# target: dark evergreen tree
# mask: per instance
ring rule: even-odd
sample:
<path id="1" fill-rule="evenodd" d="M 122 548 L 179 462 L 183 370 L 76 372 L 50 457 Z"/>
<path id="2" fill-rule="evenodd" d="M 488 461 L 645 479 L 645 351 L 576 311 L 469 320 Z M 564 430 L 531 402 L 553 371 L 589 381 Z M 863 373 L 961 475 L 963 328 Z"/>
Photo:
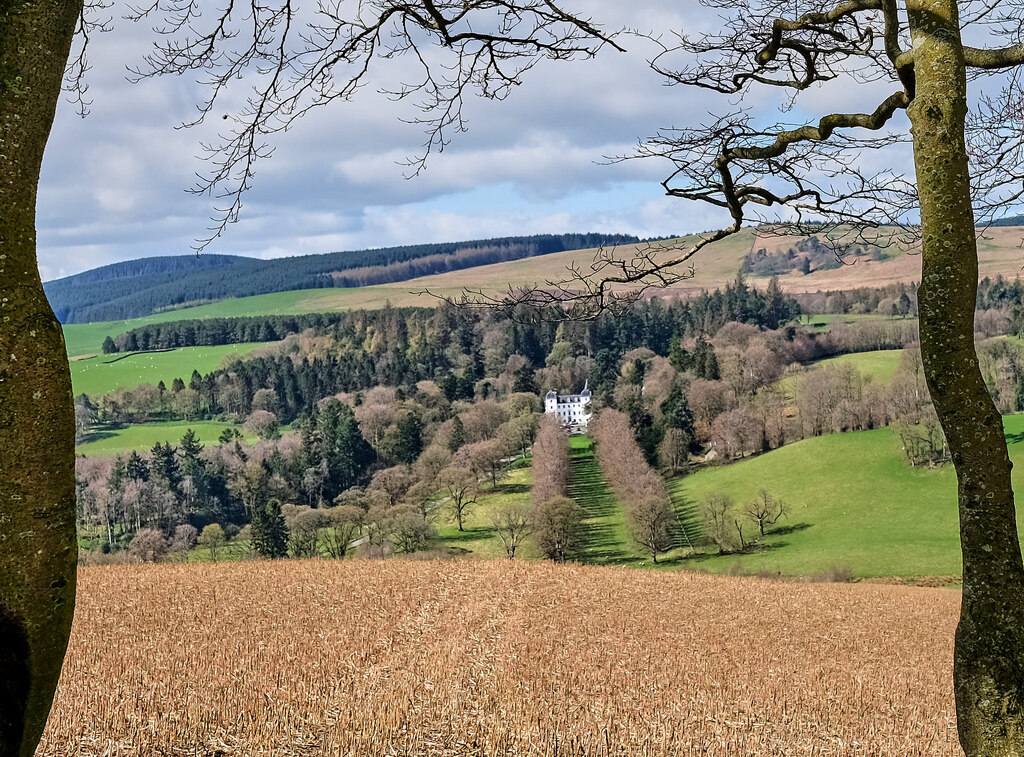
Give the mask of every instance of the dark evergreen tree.
<path id="1" fill-rule="evenodd" d="M 711 380 L 717 380 L 721 377 L 716 353 L 712 344 L 703 338 L 699 338 L 696 344 L 692 356 L 694 374 L 699 378 Z"/>
<path id="2" fill-rule="evenodd" d="M 262 556 L 272 560 L 287 557 L 288 531 L 283 515 L 280 500 L 271 497 L 267 502 L 254 508 L 251 525 L 253 549 Z"/>
<path id="3" fill-rule="evenodd" d="M 179 448 L 184 462 L 189 463 L 193 462 L 197 460 L 204 447 L 200 442 L 196 433 L 190 427 L 182 437 Z"/>
<path id="4" fill-rule="evenodd" d="M 692 369 L 694 362 L 693 355 L 682 346 L 682 341 L 681 337 L 677 336 L 672 339 L 669 354 L 669 358 L 670 362 L 675 369 L 680 372 L 684 372 Z"/>
<path id="5" fill-rule="evenodd" d="M 150 470 L 152 474 L 160 478 L 165 484 L 168 490 L 177 497 L 181 497 L 181 472 L 176 455 L 176 448 L 169 443 L 163 444 L 157 442 L 150 452 Z"/>
<path id="6" fill-rule="evenodd" d="M 150 476 L 150 470 L 148 465 L 145 460 L 141 457 L 137 451 L 132 451 L 127 461 L 125 469 L 125 474 L 127 478 L 138 481 L 148 481 Z"/>
<path id="7" fill-rule="evenodd" d="M 120 492 L 127 477 L 128 479 L 125 459 L 118 455 L 114 460 L 110 474 L 107 480 L 108 488 L 112 494 Z"/>
<path id="8" fill-rule="evenodd" d="M 348 405 L 333 399 L 326 403 L 316 418 L 316 426 L 322 446 L 321 454 L 327 469 L 327 479 L 324 486 L 324 497 L 329 501 L 342 492 L 365 481 L 369 476 L 369 468 L 376 459 L 376 453 L 362 435 L 352 410 Z"/>
<path id="9" fill-rule="evenodd" d="M 721 377 L 719 365 L 716 352 L 711 344 L 707 342 L 707 349 L 704 362 L 703 378 L 710 380 L 719 380 Z"/>
<path id="10" fill-rule="evenodd" d="M 900 316 L 905 317 L 911 313 L 912 309 L 912 303 L 907 293 L 903 291 L 897 301 L 897 311 Z"/>
<path id="11" fill-rule="evenodd" d="M 112 338 L 108 334 L 105 338 L 102 344 L 102 350 L 103 354 L 112 354 L 118 352 L 117 346 Z"/>
<path id="12" fill-rule="evenodd" d="M 660 406 L 663 420 L 667 427 L 678 429 L 684 432 L 692 439 L 694 435 L 694 418 L 681 382 L 676 381 L 672 384 L 669 394 Z"/>
<path id="13" fill-rule="evenodd" d="M 533 366 L 530 362 L 527 362 L 514 372 L 513 392 L 535 393 L 538 389 L 534 377 L 535 372 Z"/>
<path id="14" fill-rule="evenodd" d="M 590 386 L 595 393 L 599 394 L 613 389 L 618 375 L 618 361 L 619 357 L 614 350 L 605 348 L 596 352 L 593 357 L 594 362 L 590 378 Z"/>
<path id="15" fill-rule="evenodd" d="M 411 464 L 416 461 L 423 449 L 422 430 L 422 423 L 418 415 L 410 412 L 403 416 L 398 422 L 395 442 L 391 449 L 391 457 L 397 463 Z"/>
<path id="16" fill-rule="evenodd" d="M 458 398 L 458 381 L 454 374 L 449 372 L 442 375 L 436 379 L 436 383 L 443 394 L 448 401 L 453 401 Z"/>
<path id="17" fill-rule="evenodd" d="M 761 324 L 765 329 L 774 330 L 785 324 L 791 316 L 787 301 L 782 292 L 777 275 L 769 280 L 765 294 L 765 301 L 761 309 Z"/>
<path id="18" fill-rule="evenodd" d="M 457 451 L 466 444 L 466 434 L 464 424 L 459 416 L 455 416 L 452 422 L 452 428 L 448 444 L 448 449 L 453 453 Z"/>
<path id="19" fill-rule="evenodd" d="M 474 379 L 468 369 L 456 380 L 455 391 L 455 395 L 454 399 L 462 399 L 469 400 L 474 398 L 475 394 Z"/>

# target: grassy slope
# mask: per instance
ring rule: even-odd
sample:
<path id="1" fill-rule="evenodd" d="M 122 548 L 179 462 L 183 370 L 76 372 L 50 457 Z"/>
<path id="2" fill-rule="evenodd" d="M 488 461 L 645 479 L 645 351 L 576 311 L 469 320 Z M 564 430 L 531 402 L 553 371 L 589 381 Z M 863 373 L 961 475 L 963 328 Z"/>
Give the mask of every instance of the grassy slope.
<path id="1" fill-rule="evenodd" d="M 223 430 L 234 425 L 229 423 L 198 420 L 200 421 L 176 421 L 133 425 L 114 430 L 101 430 L 93 433 L 87 443 L 78 445 L 77 454 L 89 456 L 102 456 L 122 453 L 129 451 L 150 449 L 157 442 L 170 442 L 176 445 L 188 429 L 192 429 L 203 443 L 216 443 Z M 251 441 L 256 437 L 245 436 Z"/>
<path id="2" fill-rule="evenodd" d="M 505 478 L 500 480 L 497 489 L 485 488 L 476 505 L 471 508 L 465 521 L 465 531 L 459 532 L 449 511 L 443 508 L 437 526 L 443 545 L 467 550 L 478 556 L 493 558 L 505 557 L 504 549 L 492 526 L 491 516 L 500 508 L 511 504 L 529 506 L 530 502 L 529 494 L 533 476 L 529 467 L 511 470 Z M 528 539 L 516 554 L 522 557 L 537 557 L 537 552 Z"/>
<path id="3" fill-rule="evenodd" d="M 861 286 L 883 286 L 891 283 L 920 281 L 921 256 L 893 249 L 890 259 L 884 261 L 858 260 L 855 264 L 842 266 L 834 270 L 816 271 L 806 276 L 798 272 L 792 272 L 780 278 L 783 289 L 790 291 L 809 292 L 855 288 Z M 993 277 L 1000 274 L 1011 279 L 1019 276 L 1024 257 L 1019 246 L 1024 232 L 1023 227 L 992 227 L 979 240 L 979 275 Z M 760 236 L 755 243 L 758 248 L 764 247 L 770 252 L 785 250 L 795 242 L 794 238 Z"/>
<path id="4" fill-rule="evenodd" d="M 845 365 L 853 365 L 864 376 L 885 384 L 890 383 L 895 375 L 899 365 L 902 350 L 896 349 L 894 350 L 881 350 L 859 353 L 853 353 L 841 355 L 812 363 L 813 366 L 819 366 L 823 367 Z"/>
<path id="5" fill-rule="evenodd" d="M 891 316 L 875 313 L 851 313 L 847 314 L 825 314 L 803 315 L 799 317 L 799 322 L 805 325 L 813 325 L 822 328 L 827 325 L 839 321 L 849 324 L 866 321 L 887 321 L 891 319 Z M 912 316 L 900 321 L 908 321 L 915 322 L 918 320 Z"/>
<path id="6" fill-rule="evenodd" d="M 897 371 L 902 350 L 879 350 L 860 353 L 851 353 L 812 362 L 802 367 L 793 366 L 776 384 L 791 402 L 795 401 L 799 385 L 808 371 L 816 367 L 836 366 L 849 364 L 855 366 L 862 376 L 884 384 L 890 384 Z"/>
<path id="7" fill-rule="evenodd" d="M 780 523 L 783 532 L 767 536 L 765 552 L 740 556 L 699 556 L 683 561 L 689 567 L 721 572 L 739 562 L 746 571 L 768 570 L 800 575 L 820 572 L 835 564 L 851 567 L 857 576 L 889 576 L 958 575 L 961 569 L 959 549 L 955 475 L 951 465 L 938 470 L 913 469 L 903 462 L 898 441 L 891 430 L 881 429 L 805 440 L 737 464 L 707 469 L 675 481 L 670 486 L 678 506 L 692 506 L 710 492 L 726 492 L 740 504 L 753 497 L 762 486 L 785 499 L 789 506 L 788 517 Z M 1013 475 L 1016 491 L 1024 491 L 1024 416 L 1008 416 L 1005 420 L 1011 454 L 1017 465 Z"/>
<path id="8" fill-rule="evenodd" d="M 585 436 L 577 435 L 570 438 L 571 456 L 567 495 L 576 500 L 586 514 L 584 522 L 584 545 L 581 557 L 582 562 L 604 564 L 620 564 L 634 561 L 639 557 L 626 525 L 625 513 L 622 506 L 615 497 L 603 475 L 594 454 L 592 440 Z"/>
<path id="9" fill-rule="evenodd" d="M 71 362 L 73 388 L 76 395 L 83 393 L 96 397 L 121 387 L 135 387 L 143 383 L 157 384 L 161 379 L 169 387 L 174 378 L 181 378 L 187 384 L 194 369 L 204 374 L 216 369 L 228 355 L 243 355 L 265 345 L 265 343 L 249 343 L 206 347 L 189 347 L 167 352 L 139 353 L 111 362 L 113 356 L 98 356 Z"/>

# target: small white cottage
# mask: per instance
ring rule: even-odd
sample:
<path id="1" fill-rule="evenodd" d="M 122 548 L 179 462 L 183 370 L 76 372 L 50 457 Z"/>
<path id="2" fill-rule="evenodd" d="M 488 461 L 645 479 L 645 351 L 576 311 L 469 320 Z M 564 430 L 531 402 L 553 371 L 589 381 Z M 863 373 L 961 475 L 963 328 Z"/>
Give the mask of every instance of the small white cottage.
<path id="1" fill-rule="evenodd" d="M 574 432 L 585 432 L 592 416 L 590 408 L 592 394 L 587 384 L 579 394 L 562 395 L 553 390 L 548 391 L 545 397 L 545 413 L 555 415 L 563 426 Z"/>

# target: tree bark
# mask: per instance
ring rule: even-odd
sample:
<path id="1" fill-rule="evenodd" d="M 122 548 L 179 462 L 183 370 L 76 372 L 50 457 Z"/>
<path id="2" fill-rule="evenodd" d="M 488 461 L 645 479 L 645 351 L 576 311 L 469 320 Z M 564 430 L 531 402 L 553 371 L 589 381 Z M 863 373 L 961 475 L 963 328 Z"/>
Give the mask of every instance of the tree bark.
<path id="1" fill-rule="evenodd" d="M 35 208 L 40 166 L 61 90 L 64 69 L 81 6 L 81 0 L 0 0 L 0 757 L 30 757 L 35 751 L 51 706 L 69 636 L 74 605 L 76 560 L 74 448 L 74 418 L 70 376 L 62 331 L 44 295 L 36 261 Z"/>
<path id="2" fill-rule="evenodd" d="M 916 93 L 907 113 L 911 119 L 923 235 L 922 284 L 919 291 L 921 352 L 927 383 L 956 468 L 963 563 L 963 598 L 954 651 L 954 681 L 959 737 L 967 757 L 1024 755 L 1024 575 L 1010 476 L 1011 468 L 1001 418 L 982 379 L 974 344 L 974 316 L 978 275 L 977 249 L 964 130 L 967 105 L 966 74 L 956 0 L 907 0 L 913 45 Z"/>

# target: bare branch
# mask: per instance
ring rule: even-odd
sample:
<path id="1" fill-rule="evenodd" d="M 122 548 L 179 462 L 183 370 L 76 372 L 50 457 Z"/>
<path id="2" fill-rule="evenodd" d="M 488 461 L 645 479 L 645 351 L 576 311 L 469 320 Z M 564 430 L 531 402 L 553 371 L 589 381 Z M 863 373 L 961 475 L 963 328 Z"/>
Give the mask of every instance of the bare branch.
<path id="1" fill-rule="evenodd" d="M 199 0 L 152 0 L 151 4 L 132 9 L 130 19 L 160 17 L 163 23 L 154 29 L 165 38 L 133 73 L 134 80 L 160 75 L 201 72 L 211 92 L 188 127 L 204 122 L 237 81 L 251 81 L 252 93 L 240 111 L 222 117 L 230 126 L 217 144 L 203 146 L 210 168 L 191 191 L 222 200 L 208 237 L 199 241 L 196 250 L 205 248 L 237 218 L 257 164 L 272 155 L 271 141 L 312 109 L 351 98 L 367 81 L 373 61 L 408 56 L 419 64 L 422 78 L 385 92 L 396 99 L 415 98 L 427 136 L 421 154 L 408 162 L 416 174 L 432 152 L 444 150 L 452 133 L 466 129 L 463 106 L 469 91 L 489 99 L 504 99 L 530 69 L 543 60 L 565 60 L 596 55 L 605 45 L 621 51 L 614 34 L 604 32 L 588 19 L 568 12 L 553 0 L 417 0 L 360 0 L 356 12 L 341 0 L 322 0 L 313 19 L 301 25 L 291 0 L 250 0 L 244 14 L 231 0 L 204 22 Z M 424 52 L 428 50 L 447 50 L 449 62 L 439 64 Z"/>
<path id="2" fill-rule="evenodd" d="M 74 105 L 79 116 L 84 117 L 88 115 L 92 102 L 87 96 L 88 88 L 86 76 L 90 68 L 88 60 L 88 52 L 93 33 L 109 32 L 111 28 L 111 19 L 104 14 L 113 4 L 112 0 L 90 0 L 82 5 L 75 34 L 75 44 L 65 70 L 63 90 L 70 94 L 69 99 Z"/>
<path id="3" fill-rule="evenodd" d="M 965 46 L 964 52 L 966 65 L 973 68 L 992 70 L 1008 68 L 1024 64 L 1024 43 L 998 49 L 984 49 Z"/>

